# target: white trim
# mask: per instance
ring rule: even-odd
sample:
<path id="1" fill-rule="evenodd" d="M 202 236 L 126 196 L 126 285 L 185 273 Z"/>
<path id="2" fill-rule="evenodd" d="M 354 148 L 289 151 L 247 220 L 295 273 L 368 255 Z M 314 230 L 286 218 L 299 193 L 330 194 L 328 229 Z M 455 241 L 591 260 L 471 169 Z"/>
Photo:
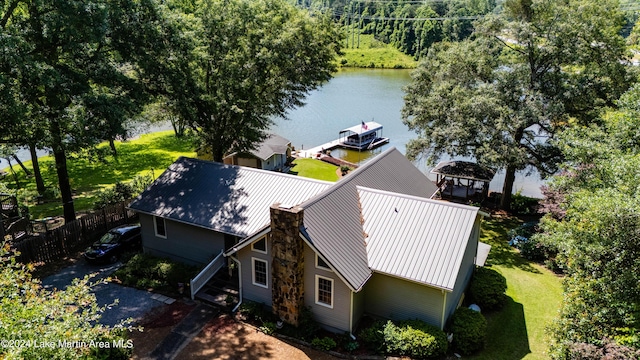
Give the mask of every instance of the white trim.
<path id="1" fill-rule="evenodd" d="M 315 253 L 315 268 L 318 269 L 326 271 L 333 272 L 333 271 L 329 266 L 327 261 L 322 258 L 319 254 Z M 327 267 L 322 266 L 319 264 L 319 260 L 324 262 L 327 266 Z"/>
<path id="2" fill-rule="evenodd" d="M 251 243 L 251 249 L 252 251 L 264 254 L 266 254 L 268 253 L 268 249 L 267 238 L 268 237 L 264 236 L 252 242 Z M 265 248 L 265 250 L 261 250 L 254 247 L 255 243 L 261 241 L 264 240 Z"/>
<path id="3" fill-rule="evenodd" d="M 225 256 L 230 256 L 236 253 L 240 250 L 249 245 L 253 242 L 253 239 L 257 239 L 268 234 L 271 230 L 270 225 L 268 225 L 256 233 L 244 238 L 238 243 L 233 247 L 229 249 L 225 252 Z"/>
<path id="4" fill-rule="evenodd" d="M 268 261 L 263 259 L 253 257 L 251 258 L 252 270 L 252 284 L 259 287 L 266 288 L 268 289 L 269 277 L 269 265 Z M 255 277 L 256 272 L 255 271 L 255 263 L 256 261 L 263 262 L 265 265 L 265 278 L 266 284 L 257 283 Z"/>
<path id="5" fill-rule="evenodd" d="M 165 219 L 161 217 L 155 216 L 153 216 L 154 228 L 154 230 L 155 236 L 161 238 L 166 239 L 167 237 L 167 228 Z M 158 219 L 162 220 L 163 227 L 164 231 L 164 235 L 158 233 L 158 222 L 157 224 Z"/>
<path id="6" fill-rule="evenodd" d="M 352 337 L 353 335 L 353 296 L 354 292 L 350 291 L 350 305 L 349 324 L 349 332 Z"/>
<path id="7" fill-rule="evenodd" d="M 344 278 L 340 272 L 335 271 L 332 266 L 332 268 L 331 268 L 338 277 L 351 291 L 358 292 L 362 289 L 373 273 L 374 272 L 371 273 L 367 279 L 363 282 L 362 286 L 358 289 L 353 288 L 351 284 Z M 316 254 L 319 253 L 319 252 L 315 246 L 301 233 L 299 233 L 299 235 L 304 241 Z M 331 265 L 328 261 L 327 264 Z"/>
<path id="8" fill-rule="evenodd" d="M 442 289 L 443 297 L 443 303 L 442 314 L 440 330 L 444 330 L 445 320 L 447 305 L 447 292 L 443 290 Z"/>
<path id="9" fill-rule="evenodd" d="M 329 308 L 333 309 L 334 299 L 335 288 L 334 285 L 334 279 L 315 274 L 315 304 Z M 330 282 L 331 286 L 331 304 L 327 304 L 319 301 L 319 281 L 320 279 L 327 280 Z"/>

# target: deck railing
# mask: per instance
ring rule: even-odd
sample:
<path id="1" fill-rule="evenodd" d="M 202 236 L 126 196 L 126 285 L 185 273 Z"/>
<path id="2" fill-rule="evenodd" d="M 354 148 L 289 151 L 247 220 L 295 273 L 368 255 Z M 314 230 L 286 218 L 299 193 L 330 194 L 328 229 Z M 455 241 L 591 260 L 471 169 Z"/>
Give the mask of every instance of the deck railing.
<path id="1" fill-rule="evenodd" d="M 190 282 L 191 299 L 194 299 L 196 293 L 225 265 L 225 259 L 223 250 L 221 250 L 220 254 L 213 259 L 197 276 L 193 278 Z"/>

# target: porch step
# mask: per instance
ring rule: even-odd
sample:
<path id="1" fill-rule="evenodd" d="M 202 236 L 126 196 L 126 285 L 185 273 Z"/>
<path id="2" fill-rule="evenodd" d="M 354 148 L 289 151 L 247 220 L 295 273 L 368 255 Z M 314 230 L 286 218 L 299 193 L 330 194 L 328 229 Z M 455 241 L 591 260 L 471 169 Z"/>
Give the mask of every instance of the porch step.
<path id="1" fill-rule="evenodd" d="M 208 293 L 215 292 L 228 294 L 236 297 L 240 294 L 237 288 L 231 284 L 222 284 L 214 282 L 210 282 L 205 285 L 201 291 L 208 292 Z"/>
<path id="2" fill-rule="evenodd" d="M 205 288 L 204 288 L 195 295 L 196 299 L 215 305 L 227 311 L 231 311 L 239 301 L 238 295 L 235 296 L 225 293 L 209 291 Z M 231 302 L 227 302 L 227 298 L 231 300 Z"/>

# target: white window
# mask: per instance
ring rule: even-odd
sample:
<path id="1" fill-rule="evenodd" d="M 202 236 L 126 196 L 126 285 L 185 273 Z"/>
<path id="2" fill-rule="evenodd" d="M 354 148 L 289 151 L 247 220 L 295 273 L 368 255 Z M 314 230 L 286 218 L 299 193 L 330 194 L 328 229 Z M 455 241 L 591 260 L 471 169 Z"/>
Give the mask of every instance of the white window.
<path id="1" fill-rule="evenodd" d="M 316 253 L 316 268 L 329 271 L 332 271 L 328 264 L 318 255 Z"/>
<path id="2" fill-rule="evenodd" d="M 166 230 L 166 226 L 165 219 L 154 216 L 154 220 L 155 236 L 163 238 L 167 238 Z"/>
<path id="3" fill-rule="evenodd" d="M 256 258 L 252 258 L 252 276 L 253 284 L 261 287 L 268 288 L 267 282 L 268 280 L 268 262 L 264 260 Z"/>
<path id="4" fill-rule="evenodd" d="M 266 237 L 264 237 L 252 243 L 251 248 L 252 250 L 257 252 L 266 254 L 267 252 L 267 250 Z"/>
<path id="5" fill-rule="evenodd" d="M 333 279 L 328 278 L 316 275 L 316 304 L 328 307 L 333 309 Z"/>

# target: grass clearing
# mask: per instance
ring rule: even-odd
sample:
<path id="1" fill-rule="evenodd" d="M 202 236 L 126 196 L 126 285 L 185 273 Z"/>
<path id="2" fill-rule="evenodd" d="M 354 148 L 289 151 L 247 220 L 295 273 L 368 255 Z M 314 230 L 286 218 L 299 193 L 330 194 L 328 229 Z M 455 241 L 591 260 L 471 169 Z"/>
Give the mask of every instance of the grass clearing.
<path id="1" fill-rule="evenodd" d="M 502 310 L 497 312 L 485 313 L 488 323 L 487 345 L 482 352 L 469 358 L 478 359 L 547 359 L 548 339 L 545 329 L 557 315 L 562 299 L 562 278 L 542 266 L 522 258 L 519 253 L 508 245 L 507 231 L 518 226 L 521 222 L 514 218 L 505 219 L 493 218 L 484 220 L 481 241 L 493 246 L 486 265 L 499 272 L 507 279 L 507 287 L 508 302 Z"/>
<path id="2" fill-rule="evenodd" d="M 373 35 L 360 35 L 360 39 L 359 48 L 342 48 L 344 54 L 338 58 L 338 63 L 343 67 L 373 68 L 408 69 L 417 68 L 418 62 L 413 57 L 405 54 L 390 44 L 386 44 L 375 39 Z M 349 38 L 349 44 L 351 44 L 351 38 Z M 356 45 L 357 43 L 357 34 L 356 36 Z"/>
<path id="3" fill-rule="evenodd" d="M 294 166 L 291 170 L 291 173 L 304 177 L 334 182 L 338 180 L 339 178 L 336 172 L 338 167 L 320 160 L 308 158 L 299 158 L 293 161 Z"/>
<path id="4" fill-rule="evenodd" d="M 138 138 L 125 141 L 116 141 L 117 158 L 109 154 L 103 158 L 69 157 L 67 161 L 68 171 L 74 195 L 74 203 L 76 211 L 82 211 L 92 209 L 98 191 L 113 186 L 117 181 L 126 182 L 139 175 L 152 173 L 154 178 L 159 176 L 164 170 L 180 156 L 195 157 L 196 153 L 192 150 L 193 146 L 190 140 L 176 138 L 172 130 L 142 135 Z M 40 218 L 48 216 L 56 216 L 63 213 L 61 201 L 57 200 L 40 205 L 34 204 L 28 204 L 32 218 Z M 57 188 L 58 182 L 53 155 L 39 158 L 42 175 L 46 186 Z M 33 177 L 28 178 L 19 170 L 19 181 L 23 192 L 37 195 L 35 182 Z M 8 176 L 2 181 L 10 188 L 17 187 L 12 176 Z M 99 144 L 98 149 L 104 151 L 108 149 L 108 143 Z M 25 167 L 32 169 L 31 161 L 25 161 Z"/>

